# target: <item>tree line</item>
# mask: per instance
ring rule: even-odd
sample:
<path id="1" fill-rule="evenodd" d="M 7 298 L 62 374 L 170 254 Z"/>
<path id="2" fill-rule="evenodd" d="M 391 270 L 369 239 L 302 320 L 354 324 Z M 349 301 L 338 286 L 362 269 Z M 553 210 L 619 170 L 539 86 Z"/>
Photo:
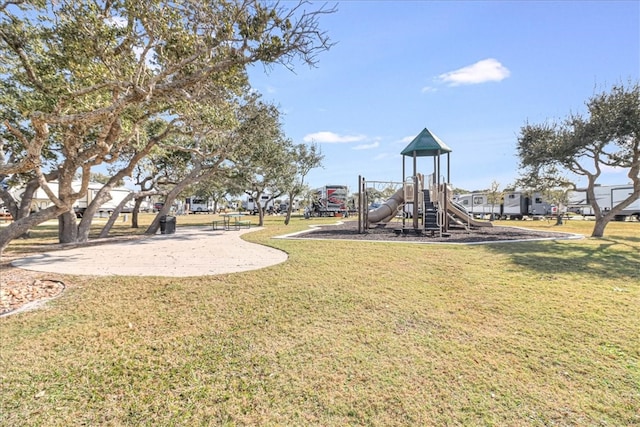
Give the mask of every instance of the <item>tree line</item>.
<path id="1" fill-rule="evenodd" d="M 253 64 L 293 68 L 298 65 L 316 66 L 318 54 L 333 46 L 327 34 L 319 28 L 319 18 L 336 10 L 325 6 L 313 9 L 311 3 L 268 3 L 257 0 L 147 1 L 143 2 L 123 0 L 87 1 L 63 0 L 55 2 L 19 0 L 0 4 L 0 101 L 3 115 L 0 132 L 0 197 L 15 220 L 0 231 L 0 253 L 13 240 L 45 221 L 58 218 L 60 243 L 88 241 L 92 216 L 109 197 L 110 190 L 127 176 L 140 189 L 130 195 L 138 207 L 146 196 L 163 195 L 166 203 L 145 233 L 155 234 L 173 201 L 185 190 L 204 182 L 250 191 L 257 201 L 261 192 L 268 190 L 290 194 L 290 201 L 304 188 L 304 179 L 309 170 L 321 165 L 322 156 L 317 147 L 296 144 L 284 135 L 278 109 L 264 102 L 250 84 L 246 68 Z M 97 166 L 108 168 L 108 177 L 79 222 L 72 206 L 87 193 L 91 175 Z M 50 197 L 50 207 L 30 213 L 32 196 L 39 187 Z M 12 197 L 10 188 L 25 189 L 19 201 Z M 58 189 L 55 193 L 49 183 L 56 181 Z M 110 223 L 101 234 L 108 234 Z"/>

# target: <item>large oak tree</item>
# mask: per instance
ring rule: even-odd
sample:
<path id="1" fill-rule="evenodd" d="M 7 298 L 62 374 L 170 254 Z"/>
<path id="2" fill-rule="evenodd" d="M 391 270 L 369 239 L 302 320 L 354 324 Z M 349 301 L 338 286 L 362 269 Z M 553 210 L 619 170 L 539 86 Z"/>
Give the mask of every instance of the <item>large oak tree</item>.
<path id="1" fill-rule="evenodd" d="M 587 179 L 587 195 L 595 214 L 595 224 L 591 237 L 602 237 L 607 224 L 621 211 L 640 197 L 640 84 L 636 83 L 614 85 L 610 91 L 595 95 L 586 102 L 587 114 L 571 114 L 563 120 L 555 123 L 527 124 L 521 128 L 517 148 L 520 160 L 521 174 L 530 182 L 546 183 L 546 188 L 556 185 L 567 186 L 567 172 Z M 594 189 L 605 168 L 612 168 L 624 170 L 634 189 L 627 198 L 610 210 L 605 211 L 597 204 Z"/>
<path id="2" fill-rule="evenodd" d="M 318 53 L 331 47 L 326 34 L 317 28 L 320 15 L 334 11 L 323 7 L 309 11 L 307 2 L 288 4 L 286 9 L 280 3 L 255 0 L 232 0 L 223 2 L 212 0 L 96 0 L 16 1 L 0 3 L 0 73 L 3 77 L 0 87 L 0 109 L 12 112 L 3 115 L 0 127 L 0 175 L 31 173 L 52 201 L 51 207 L 15 221 L 0 232 L 0 253 L 12 239 L 45 220 L 61 216 L 61 241 L 74 241 L 79 234 L 72 213 L 74 203 L 87 193 L 91 168 L 101 164 L 115 162 L 121 154 L 129 151 L 137 129 L 147 120 L 170 116 L 175 102 L 186 99 L 195 87 L 205 82 L 232 87 L 244 74 L 244 67 L 251 63 L 276 64 L 292 67 L 298 60 L 314 66 Z M 49 187 L 47 174 L 55 170 L 59 189 L 57 194 Z M 44 152 L 54 152 L 54 165 L 43 162 Z M 79 189 L 72 187 L 79 171 L 82 185 Z"/>

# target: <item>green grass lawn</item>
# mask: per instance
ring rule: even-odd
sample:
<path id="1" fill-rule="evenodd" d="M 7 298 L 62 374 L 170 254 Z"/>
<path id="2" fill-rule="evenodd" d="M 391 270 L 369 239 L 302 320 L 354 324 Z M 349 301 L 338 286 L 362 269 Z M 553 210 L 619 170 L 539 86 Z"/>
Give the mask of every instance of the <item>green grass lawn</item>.
<path id="1" fill-rule="evenodd" d="M 394 244 L 375 242 L 276 240 L 270 238 L 329 220 L 294 218 L 287 228 L 280 217 L 268 217 L 265 229 L 244 235 L 247 240 L 280 248 L 290 255 L 288 262 L 261 270 L 227 275 L 185 278 L 67 277 L 74 285 L 45 309 L 0 319 L 0 425 L 132 425 L 391 426 L 398 425 L 595 426 L 640 426 L 640 223 L 611 223 L 604 238 L 469 246 Z M 574 220 L 559 228 L 545 221 L 526 221 L 516 225 L 589 234 L 594 223 Z M 211 223 L 213 215 L 178 217 L 178 225 Z M 23 240 L 9 247 L 8 252 L 26 250 Z M 42 231 L 38 241 L 49 241 L 51 231 Z M 131 232 L 120 223 L 121 232 Z"/>

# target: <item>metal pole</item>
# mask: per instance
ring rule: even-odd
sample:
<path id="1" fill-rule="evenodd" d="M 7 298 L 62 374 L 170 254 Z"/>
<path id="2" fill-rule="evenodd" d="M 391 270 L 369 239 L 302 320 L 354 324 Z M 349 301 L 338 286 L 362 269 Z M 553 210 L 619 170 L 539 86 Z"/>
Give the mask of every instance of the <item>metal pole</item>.
<path id="1" fill-rule="evenodd" d="M 363 196 L 362 200 L 363 222 L 362 221 L 363 227 L 363 233 L 366 233 L 368 228 L 368 195 L 366 191 L 366 181 L 365 177 L 362 177 L 362 192 Z"/>
<path id="2" fill-rule="evenodd" d="M 440 192 L 440 152 L 438 149 L 437 162 L 438 173 L 437 178 L 437 189 L 438 195 Z"/>
<path id="3" fill-rule="evenodd" d="M 361 190 L 362 184 L 362 177 L 360 174 L 358 177 L 358 193 L 359 191 L 358 198 L 358 234 L 362 234 L 362 198 L 363 196 Z"/>
<path id="4" fill-rule="evenodd" d="M 404 205 L 407 203 L 405 199 L 405 190 L 404 192 L 405 186 L 406 175 L 405 166 L 405 156 L 403 153 L 402 158 L 403 162 L 402 163 L 402 178 L 401 182 L 402 182 L 403 193 L 403 197 Z M 403 207 L 403 211 L 402 226 L 403 230 L 405 227 L 406 220 L 404 212 L 404 206 Z"/>
<path id="5" fill-rule="evenodd" d="M 417 159 L 416 152 L 414 149 L 413 154 L 413 179 L 414 191 L 413 214 L 413 226 L 414 230 L 417 230 L 419 226 L 418 221 L 419 220 L 418 215 L 418 200 L 419 202 L 418 193 L 417 168 Z"/>

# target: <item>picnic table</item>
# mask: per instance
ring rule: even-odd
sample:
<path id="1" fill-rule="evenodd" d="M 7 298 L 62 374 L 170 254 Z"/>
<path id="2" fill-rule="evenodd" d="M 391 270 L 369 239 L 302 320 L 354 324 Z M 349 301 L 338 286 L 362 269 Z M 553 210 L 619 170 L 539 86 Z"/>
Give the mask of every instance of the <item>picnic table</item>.
<path id="1" fill-rule="evenodd" d="M 250 228 L 251 222 L 250 220 L 244 220 L 245 215 L 241 213 L 229 213 L 220 215 L 222 218 L 222 220 L 214 220 L 212 224 L 214 231 L 220 228 L 226 230 L 231 230 L 232 228 L 237 230 L 243 227 Z"/>

